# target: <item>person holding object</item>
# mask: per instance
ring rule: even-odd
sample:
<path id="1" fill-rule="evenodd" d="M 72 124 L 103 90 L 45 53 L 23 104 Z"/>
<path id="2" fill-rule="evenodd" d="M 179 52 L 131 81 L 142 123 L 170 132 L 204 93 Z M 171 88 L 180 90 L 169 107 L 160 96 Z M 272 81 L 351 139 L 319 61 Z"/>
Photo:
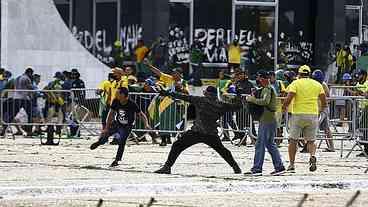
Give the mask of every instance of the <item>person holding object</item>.
<path id="1" fill-rule="evenodd" d="M 329 107 L 325 107 L 323 111 L 321 110 L 320 109 L 319 120 L 319 128 L 325 132 L 326 136 L 327 149 L 324 150 L 324 152 L 333 152 L 335 151 L 332 133 L 330 129 L 330 123 L 329 116 L 330 112 Z M 324 80 L 325 78 L 324 73 L 320 70 L 314 70 L 312 74 L 312 79 L 316 80 L 317 81 L 322 84 L 326 97 L 326 98 L 330 97 L 330 92 L 329 88 L 327 84 Z M 321 105 L 319 102 L 319 106 Z"/>
<path id="2" fill-rule="evenodd" d="M 173 144 L 167 159 L 163 167 L 156 171 L 154 173 L 165 174 L 171 174 L 171 169 L 179 155 L 186 149 L 198 143 L 204 143 L 217 151 L 221 156 L 233 169 L 235 174 L 240 174 L 242 171 L 234 159 L 230 151 L 224 147 L 218 135 L 217 124 L 217 120 L 227 112 L 239 110 L 242 106 L 242 104 L 239 94 L 235 99 L 236 103 L 232 104 L 219 101 L 217 98 L 217 90 L 214 86 L 209 86 L 203 91 L 204 97 L 186 95 L 162 90 L 160 93 L 164 96 L 168 96 L 189 102 L 195 106 L 196 110 L 196 118 L 194 124 L 191 129 L 183 133 L 181 137 L 175 142 Z"/>
<path id="3" fill-rule="evenodd" d="M 151 129 L 146 116 L 139 108 L 137 104 L 129 99 L 129 93 L 127 88 L 121 86 L 116 92 L 116 97 L 111 106 L 107 118 L 106 127 L 102 131 L 99 140 L 91 145 L 90 148 L 92 151 L 101 145 L 105 144 L 110 136 L 116 133 L 118 134 L 118 145 L 119 145 L 115 159 L 110 166 L 111 167 L 118 166 L 118 162 L 121 161 L 127 139 L 131 132 L 133 125 L 135 121 L 135 116 L 139 115 L 142 119 L 147 129 Z"/>
<path id="4" fill-rule="evenodd" d="M 275 169 L 270 175 L 279 175 L 285 173 L 285 168 L 282 161 L 280 153 L 274 139 L 276 134 L 277 124 L 275 113 L 276 111 L 276 93 L 274 89 L 271 85 L 267 73 L 264 71 L 258 71 L 258 77 L 259 85 L 261 89 L 260 97 L 253 96 L 247 96 L 246 99 L 249 103 L 252 103 L 263 107 L 263 112 L 260 117 L 259 122 L 258 134 L 257 139 L 255 146 L 255 151 L 254 162 L 253 166 L 249 172 L 245 173 L 245 175 L 260 176 L 262 175 L 262 170 L 266 147 L 272 158 L 273 165 Z"/>
<path id="5" fill-rule="evenodd" d="M 297 149 L 297 144 L 300 137 L 303 137 L 306 142 L 307 140 L 307 149 L 310 154 L 309 165 L 309 169 L 311 172 L 316 171 L 317 167 L 316 163 L 317 161 L 315 155 L 316 149 L 315 140 L 319 124 L 319 120 L 318 116 L 321 111 L 325 111 L 327 104 L 326 96 L 322 85 L 318 82 L 310 78 L 311 70 L 309 66 L 303 65 L 298 69 L 299 78 L 291 83 L 288 87 L 288 95 L 282 106 L 283 112 L 286 112 L 292 100 L 293 102 L 292 106 L 293 108 L 292 115 L 290 121 L 289 145 L 288 148 L 290 163 L 287 171 L 293 173 L 295 172 L 295 157 Z M 320 100 L 320 108 L 318 105 L 318 100 Z"/>

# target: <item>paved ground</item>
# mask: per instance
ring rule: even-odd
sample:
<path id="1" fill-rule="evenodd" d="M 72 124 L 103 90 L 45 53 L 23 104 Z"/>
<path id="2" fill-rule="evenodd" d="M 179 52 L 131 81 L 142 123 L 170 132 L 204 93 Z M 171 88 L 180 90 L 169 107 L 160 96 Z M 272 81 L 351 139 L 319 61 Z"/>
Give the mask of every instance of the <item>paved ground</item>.
<path id="1" fill-rule="evenodd" d="M 366 172 L 368 166 L 367 159 L 354 157 L 357 152 L 345 160 L 339 157 L 339 152 L 329 153 L 318 151 L 318 170 L 314 173 L 310 173 L 307 168 L 308 154 L 298 154 L 297 173 L 292 175 L 274 176 L 268 175 L 272 170 L 272 162 L 267 154 L 263 177 L 248 177 L 232 174 L 232 170 L 215 152 L 204 145 L 197 145 L 186 151 L 178 160 L 173 169 L 173 175 L 159 175 L 151 173 L 160 167 L 166 158 L 170 147 L 162 147 L 145 144 L 128 146 L 120 166 L 113 169 L 107 168 L 115 154 L 116 146 L 106 145 L 91 152 L 88 147 L 94 140 L 62 140 L 62 146 L 39 146 L 39 140 L 18 138 L 16 140 L 6 139 L 0 139 L 0 206 L 97 206 L 98 199 L 103 198 L 103 206 L 137 206 L 142 203 L 147 203 L 152 196 L 156 199 L 155 206 L 296 206 L 306 192 L 310 194 L 303 206 L 344 206 L 357 190 L 362 190 L 353 206 L 368 206 L 368 176 Z M 247 170 L 251 167 L 254 151 L 253 147 L 238 147 L 226 143 L 243 170 Z M 283 158 L 287 160 L 287 147 L 281 147 Z M 352 143 L 346 142 L 346 149 Z"/>

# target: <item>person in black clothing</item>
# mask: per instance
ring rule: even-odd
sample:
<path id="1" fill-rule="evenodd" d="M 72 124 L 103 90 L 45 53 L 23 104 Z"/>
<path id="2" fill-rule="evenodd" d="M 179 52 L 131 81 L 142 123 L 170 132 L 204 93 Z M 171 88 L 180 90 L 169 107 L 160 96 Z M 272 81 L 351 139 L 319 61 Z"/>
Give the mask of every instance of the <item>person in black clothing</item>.
<path id="1" fill-rule="evenodd" d="M 183 133 L 181 137 L 175 142 L 173 144 L 166 162 L 163 167 L 156 171 L 154 173 L 165 174 L 171 174 L 171 169 L 180 153 L 193 145 L 200 143 L 206 144 L 217 151 L 233 169 L 235 174 L 240 174 L 241 170 L 228 149 L 226 149 L 222 143 L 218 134 L 216 121 L 227 112 L 239 110 L 242 106 L 239 95 L 235 98 L 236 103 L 232 104 L 219 101 L 217 98 L 217 92 L 216 88 L 212 86 L 208 86 L 204 92 L 204 97 L 186 95 L 182 94 L 169 92 L 165 91 L 161 91 L 161 95 L 169 96 L 189 102 L 195 106 L 196 110 L 196 118 L 194 124 L 191 129 Z"/>
<path id="2" fill-rule="evenodd" d="M 249 95 L 252 93 L 252 89 L 256 87 L 249 81 L 248 77 L 248 73 L 245 71 L 241 71 L 238 69 L 234 69 L 238 72 L 235 73 L 235 82 L 234 84 L 236 93 Z M 230 113 L 226 114 L 225 118 L 228 122 L 232 128 L 236 129 L 238 127 L 239 130 L 243 130 L 247 127 L 250 127 L 250 124 L 252 124 L 252 134 L 256 136 L 256 133 L 254 123 L 249 122 L 251 121 L 248 117 L 246 113 L 242 112 L 237 112 L 236 115 L 236 120 L 239 125 L 237 127 L 233 124 L 231 120 L 232 118 L 232 113 Z M 247 135 L 243 132 L 234 132 L 235 138 L 234 136 L 233 140 L 240 139 L 240 140 Z M 256 140 L 252 139 L 252 144 L 254 144 Z M 240 143 L 246 145 L 246 140 L 245 138 L 244 143 Z"/>
<path id="3" fill-rule="evenodd" d="M 77 69 L 72 69 L 71 72 L 71 77 L 72 81 L 71 85 L 71 89 L 83 89 L 85 88 L 85 84 L 83 80 L 80 79 L 80 74 Z M 85 98 L 85 91 L 82 90 L 78 91 L 78 90 L 74 92 L 74 96 L 76 99 L 77 103 L 83 102 L 83 101 Z"/>
<path id="4" fill-rule="evenodd" d="M 110 166 L 111 167 L 118 166 L 118 162 L 121 161 L 127 139 L 131 132 L 133 125 L 135 121 L 135 116 L 138 115 L 144 120 L 145 128 L 150 129 L 147 117 L 140 109 L 137 104 L 129 99 L 129 93 L 127 88 L 122 87 L 117 89 L 116 97 L 111 106 L 108 114 L 106 126 L 102 131 L 99 140 L 91 145 L 90 148 L 92 150 L 96 149 L 97 147 L 106 143 L 111 135 L 118 133 L 118 145 L 119 145 L 115 159 Z"/>
<path id="5" fill-rule="evenodd" d="M 79 105 L 85 105 L 85 103 L 86 91 L 82 89 L 85 89 L 85 85 L 84 81 L 80 79 L 80 74 L 78 70 L 76 69 L 72 69 L 70 75 L 71 80 L 67 83 L 72 87 L 70 89 L 74 90 L 73 92 L 74 98 L 74 102 L 78 104 Z M 78 122 L 75 118 L 76 117 L 71 117 L 74 124 L 70 125 L 71 136 L 75 136 L 80 137 L 80 132 Z"/>

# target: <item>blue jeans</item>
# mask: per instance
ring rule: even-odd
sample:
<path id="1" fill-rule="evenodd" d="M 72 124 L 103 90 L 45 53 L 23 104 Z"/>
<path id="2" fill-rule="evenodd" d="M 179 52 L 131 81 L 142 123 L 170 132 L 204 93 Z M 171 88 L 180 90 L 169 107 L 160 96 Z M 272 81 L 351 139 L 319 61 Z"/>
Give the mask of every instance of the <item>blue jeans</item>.
<path id="1" fill-rule="evenodd" d="M 283 163 L 281 159 L 280 153 L 275 142 L 274 137 L 275 139 L 277 125 L 276 121 L 274 122 L 265 124 L 261 122 L 259 126 L 258 134 L 255 149 L 254 165 L 253 166 L 252 171 L 257 172 L 262 172 L 263 162 L 264 164 L 265 149 L 267 148 L 268 152 L 270 153 L 275 170 L 279 170 L 284 169 Z"/>
<path id="2" fill-rule="evenodd" d="M 108 142 L 108 138 L 113 135 L 117 133 L 118 135 L 117 139 L 118 141 L 118 148 L 115 160 L 117 161 L 121 161 L 122 159 L 123 154 L 127 139 L 131 132 L 131 127 L 122 127 L 114 126 L 114 127 L 108 130 L 108 133 L 100 137 L 98 142 L 102 145 Z"/>

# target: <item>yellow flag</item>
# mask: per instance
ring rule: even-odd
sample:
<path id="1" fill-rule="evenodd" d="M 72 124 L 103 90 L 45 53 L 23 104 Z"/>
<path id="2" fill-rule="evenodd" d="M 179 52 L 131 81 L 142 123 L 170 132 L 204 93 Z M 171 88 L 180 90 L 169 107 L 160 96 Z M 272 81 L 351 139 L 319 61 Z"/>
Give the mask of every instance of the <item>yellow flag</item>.
<path id="1" fill-rule="evenodd" d="M 169 98 L 170 97 L 165 97 L 161 102 L 159 106 L 159 111 L 160 115 L 163 111 L 166 111 L 164 110 L 174 102 L 173 99 Z"/>

